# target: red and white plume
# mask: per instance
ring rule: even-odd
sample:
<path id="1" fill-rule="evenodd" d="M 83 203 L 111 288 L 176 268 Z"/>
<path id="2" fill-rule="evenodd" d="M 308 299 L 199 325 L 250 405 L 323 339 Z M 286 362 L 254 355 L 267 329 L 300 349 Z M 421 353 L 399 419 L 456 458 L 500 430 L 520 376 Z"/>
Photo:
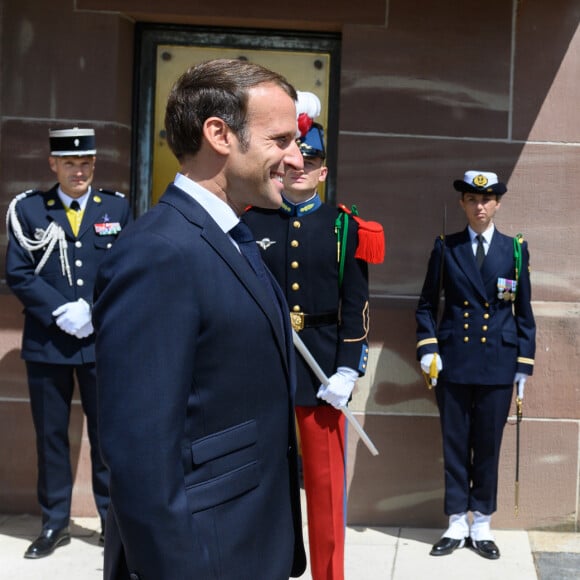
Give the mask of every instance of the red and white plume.
<path id="1" fill-rule="evenodd" d="M 321 104 L 319 98 L 313 93 L 309 92 L 297 91 L 298 99 L 296 103 L 298 127 L 300 137 L 304 137 L 310 129 L 315 118 L 320 115 L 321 109 Z"/>

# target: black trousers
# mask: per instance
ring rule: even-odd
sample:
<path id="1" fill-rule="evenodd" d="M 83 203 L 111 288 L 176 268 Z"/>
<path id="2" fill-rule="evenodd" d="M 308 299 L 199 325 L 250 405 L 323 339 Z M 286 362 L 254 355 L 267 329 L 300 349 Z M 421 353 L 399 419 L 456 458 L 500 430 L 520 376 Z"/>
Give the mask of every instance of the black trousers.
<path id="1" fill-rule="evenodd" d="M 79 385 L 82 407 L 87 419 L 87 429 L 91 448 L 92 484 L 96 507 L 104 523 L 109 502 L 108 485 L 109 481 L 108 472 L 100 456 L 97 425 L 97 397 L 95 364 L 77 365 L 56 365 L 26 361 L 31 408 L 36 435 L 38 470 L 37 495 L 42 512 L 43 528 L 59 529 L 69 525 L 73 483 L 68 432 L 75 374 Z"/>
<path id="2" fill-rule="evenodd" d="M 513 385 L 472 385 L 441 382 L 435 388 L 436 396 L 439 409 L 442 433 L 445 476 L 445 490 L 444 511 L 448 515 L 471 511 L 477 511 L 490 516 L 497 508 L 497 491 L 500 450 L 504 427 L 509 413 L 513 389 Z"/>

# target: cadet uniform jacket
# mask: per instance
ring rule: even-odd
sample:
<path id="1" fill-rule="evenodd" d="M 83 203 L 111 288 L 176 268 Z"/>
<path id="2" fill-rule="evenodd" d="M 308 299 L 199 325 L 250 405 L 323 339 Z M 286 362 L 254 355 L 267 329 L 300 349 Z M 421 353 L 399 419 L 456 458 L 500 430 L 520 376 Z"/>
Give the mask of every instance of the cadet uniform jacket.
<path id="1" fill-rule="evenodd" d="M 74 235 L 55 185 L 48 192 L 35 191 L 25 192 L 16 204 L 15 212 L 24 236 L 30 240 L 39 240 L 52 222 L 58 224 L 63 230 L 66 243 L 66 255 L 70 272 L 70 281 L 63 267 L 57 242 L 49 253 L 45 264 L 35 273 L 46 251 L 46 247 L 31 252 L 24 248 L 16 238 L 13 227 L 9 227 L 9 240 L 6 261 L 6 278 L 9 286 L 24 306 L 25 321 L 24 325 L 21 357 L 28 361 L 57 364 L 82 364 L 95 362 L 94 334 L 81 340 L 59 329 L 51 312 L 63 304 L 83 298 L 90 306 L 93 300 L 93 289 L 98 266 L 124 226 L 131 220 L 130 207 L 123 195 L 93 188 L 86 205 L 78 235 Z"/>
<path id="2" fill-rule="evenodd" d="M 335 224 L 339 209 L 323 203 L 317 196 L 312 200 L 293 207 L 286 204 L 279 210 L 267 210 L 252 208 L 244 215 L 244 219 L 251 229 L 262 252 L 262 257 L 284 291 L 292 314 L 303 313 L 306 327 L 298 333 L 327 376 L 334 374 L 339 366 L 348 366 L 363 375 L 366 371 L 368 356 L 367 336 L 369 327 L 368 294 L 368 266 L 366 262 L 354 258 L 358 237 L 358 227 L 354 219 L 349 219 L 347 246 L 343 282 L 339 285 L 339 270 Z M 317 406 L 325 403 L 316 397 L 320 382 L 298 354 L 297 361 L 297 387 L 296 404 L 300 406 Z M 334 321 L 308 326 L 309 317 L 321 317 Z"/>
<path id="3" fill-rule="evenodd" d="M 416 314 L 417 326 L 417 356 L 419 361 L 424 354 L 438 352 L 444 365 L 439 379 L 460 384 L 498 385 L 512 385 L 516 371 L 532 375 L 535 352 L 535 324 L 531 304 L 531 291 L 529 269 L 529 255 L 526 242 L 521 242 L 522 259 L 515 301 L 499 297 L 498 283 L 502 279 L 515 280 L 514 239 L 500 233 L 496 227 L 481 272 L 477 268 L 468 229 L 435 241 Z M 444 293 L 444 309 L 438 330 L 436 325 L 440 286 Z M 441 270 L 444 282 L 440 285 Z M 445 262 L 441 268 L 442 255 Z"/>

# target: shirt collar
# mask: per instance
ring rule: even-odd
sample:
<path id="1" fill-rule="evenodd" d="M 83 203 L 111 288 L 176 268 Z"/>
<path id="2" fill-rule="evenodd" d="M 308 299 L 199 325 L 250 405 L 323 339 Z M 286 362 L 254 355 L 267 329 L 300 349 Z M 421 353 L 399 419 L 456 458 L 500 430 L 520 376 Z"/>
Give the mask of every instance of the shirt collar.
<path id="1" fill-rule="evenodd" d="M 175 178 L 174 185 L 189 195 L 199 203 L 210 215 L 224 233 L 228 232 L 240 222 L 239 218 L 228 204 L 200 185 L 182 174 L 178 173 Z"/>
<path id="2" fill-rule="evenodd" d="M 91 192 L 91 188 L 90 186 L 85 194 L 78 198 L 74 198 L 70 196 L 63 192 L 60 185 L 58 185 L 57 193 L 61 201 L 66 208 L 69 208 L 71 203 L 76 200 L 79 204 L 81 211 L 85 209 L 89 196 Z"/>
<path id="3" fill-rule="evenodd" d="M 495 229 L 493 222 L 481 235 L 483 236 L 484 240 L 484 244 L 490 245 Z M 471 243 L 475 243 L 477 234 L 469 225 L 468 230 L 470 238 Z"/>

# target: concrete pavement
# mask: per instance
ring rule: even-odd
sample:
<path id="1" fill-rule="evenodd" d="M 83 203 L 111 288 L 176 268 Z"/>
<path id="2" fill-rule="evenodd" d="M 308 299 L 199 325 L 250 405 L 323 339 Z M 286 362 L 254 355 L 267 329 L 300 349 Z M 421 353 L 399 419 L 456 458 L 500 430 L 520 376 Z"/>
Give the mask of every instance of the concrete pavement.
<path id="1" fill-rule="evenodd" d="M 439 538 L 441 530 L 406 528 L 348 527 L 346 533 L 346 549 L 345 560 L 346 580 L 464 580 L 578 580 L 580 576 L 580 534 L 496 530 L 496 541 L 502 554 L 498 561 L 485 560 L 469 549 L 458 550 L 449 556 L 435 558 L 429 555 L 430 546 Z M 71 529 L 73 538 L 70 545 L 59 548 L 49 557 L 38 560 L 23 559 L 24 551 L 40 530 L 40 517 L 27 515 L 0 515 L 0 580 L 102 580 L 103 549 L 98 546 L 99 518 L 74 518 Z M 311 580 L 308 570 L 300 580 Z M 307 540 L 307 526 L 303 534 Z"/>

